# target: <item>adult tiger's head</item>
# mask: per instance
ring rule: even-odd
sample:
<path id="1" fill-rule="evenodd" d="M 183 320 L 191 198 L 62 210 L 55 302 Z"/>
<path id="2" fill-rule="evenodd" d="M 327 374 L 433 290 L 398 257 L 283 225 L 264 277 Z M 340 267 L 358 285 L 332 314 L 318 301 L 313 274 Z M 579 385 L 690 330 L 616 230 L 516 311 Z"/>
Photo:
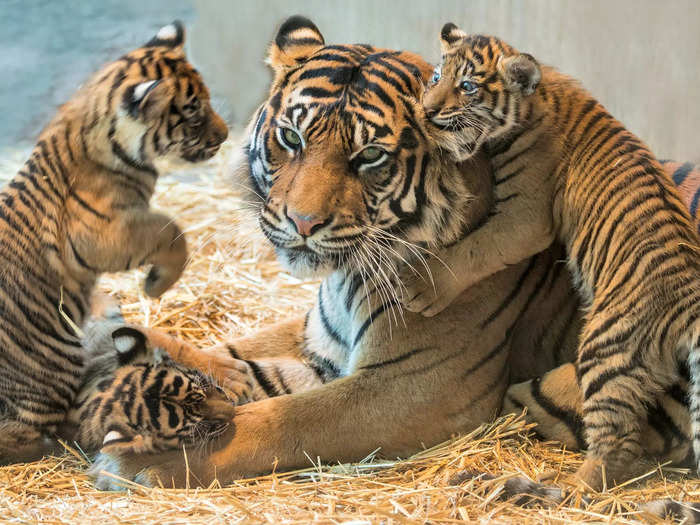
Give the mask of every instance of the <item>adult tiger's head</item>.
<path id="1" fill-rule="evenodd" d="M 113 323 L 103 321 L 88 325 L 85 345 L 88 356 L 83 381 L 74 404 L 67 417 L 71 437 L 87 450 L 96 450 L 104 446 L 120 447 L 136 451 L 155 451 L 177 448 L 183 444 L 204 443 L 226 431 L 233 417 L 234 405 L 209 377 L 198 370 L 187 367 L 171 359 L 165 349 L 151 342 L 143 332 L 135 328 L 122 325 L 115 329 Z"/>
<path id="2" fill-rule="evenodd" d="M 104 66 L 85 85 L 62 109 L 56 118 L 79 126 L 77 137 L 88 157 L 115 169 L 132 168 L 155 172 L 154 165 L 159 160 L 195 162 L 205 160 L 213 156 L 227 136 L 228 130 L 224 120 L 211 108 L 209 92 L 198 71 L 187 61 L 184 51 L 184 27 L 177 21 L 164 27 L 145 45 Z"/>
<path id="3" fill-rule="evenodd" d="M 321 275 L 337 269 L 382 266 L 377 257 L 391 258 L 412 244 L 432 245 L 453 240 L 459 234 L 461 217 L 457 211 L 469 197 L 464 178 L 444 167 L 438 151 L 434 150 L 425 131 L 425 118 L 419 100 L 433 67 L 415 54 L 374 48 L 367 45 L 325 45 L 323 36 L 312 22 L 298 15 L 284 22 L 271 45 L 267 61 L 275 73 L 269 95 L 254 116 L 244 139 L 243 160 L 236 159 L 252 190 L 262 202 L 259 219 L 263 231 L 275 247 L 280 261 L 296 275 Z"/>

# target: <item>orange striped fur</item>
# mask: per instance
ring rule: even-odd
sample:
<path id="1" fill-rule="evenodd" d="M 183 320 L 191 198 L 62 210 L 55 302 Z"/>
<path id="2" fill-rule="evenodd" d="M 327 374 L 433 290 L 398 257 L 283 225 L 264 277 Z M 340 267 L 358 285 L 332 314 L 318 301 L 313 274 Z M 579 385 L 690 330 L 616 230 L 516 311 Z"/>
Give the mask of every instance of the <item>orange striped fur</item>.
<path id="1" fill-rule="evenodd" d="M 184 30 L 178 22 L 162 28 L 148 44 L 103 67 L 64 105 L 42 132 L 29 159 L 0 195 L 0 254 L 2 269 L 0 284 L 0 464 L 37 458 L 53 448 L 53 434 L 62 422 L 79 386 L 83 370 L 83 350 L 74 326 L 82 324 L 88 310 L 91 291 L 99 274 L 151 265 L 144 287 L 148 296 L 159 296 L 179 278 L 188 256 L 182 232 L 169 216 L 148 210 L 158 173 L 157 161 L 197 162 L 212 157 L 228 134 L 223 120 L 211 109 L 208 92 L 199 74 L 187 61 L 183 52 Z"/>
<path id="2" fill-rule="evenodd" d="M 157 452 L 196 442 L 202 444 L 224 431 L 230 424 L 234 406 L 210 378 L 197 369 L 185 366 L 173 360 L 169 355 L 177 353 L 177 344 L 173 339 L 149 337 L 149 332 L 126 325 L 122 318 L 93 319 L 86 323 L 84 345 L 86 356 L 86 363 L 79 391 L 60 432 L 64 439 L 76 441 L 83 451 L 91 453 L 103 448 L 134 452 Z"/>
<path id="3" fill-rule="evenodd" d="M 495 206 L 489 222 L 440 255 L 456 276 L 456 281 L 437 265 L 432 266 L 437 295 L 418 279 L 411 283 L 408 309 L 434 316 L 462 291 L 480 280 L 561 240 L 566 247 L 569 266 L 587 311 L 577 358 L 577 369 L 583 395 L 583 415 L 589 456 L 577 475 L 591 487 L 601 488 L 606 474 L 610 482 L 623 481 L 645 466 L 638 461 L 644 451 L 642 424 L 661 393 L 680 378 L 680 368 L 689 367 L 691 383 L 691 418 L 696 456 L 700 456 L 700 282 L 698 278 L 700 255 L 697 228 L 673 183 L 646 146 L 618 122 L 574 80 L 522 54 L 495 37 L 465 34 L 449 23 L 442 30 L 443 59 L 422 101 L 439 144 L 459 160 L 486 151 L 494 170 Z"/>

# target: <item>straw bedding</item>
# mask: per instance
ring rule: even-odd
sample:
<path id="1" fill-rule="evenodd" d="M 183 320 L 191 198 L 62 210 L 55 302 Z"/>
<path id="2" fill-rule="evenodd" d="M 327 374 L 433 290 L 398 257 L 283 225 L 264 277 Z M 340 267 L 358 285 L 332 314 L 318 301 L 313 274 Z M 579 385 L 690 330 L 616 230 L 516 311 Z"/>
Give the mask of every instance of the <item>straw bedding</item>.
<path id="1" fill-rule="evenodd" d="M 34 463 L 0 468 L 0 522 L 91 523 L 215 523 L 226 522 L 279 523 L 449 523 L 464 520 L 483 523 L 604 522 L 627 523 L 648 519 L 635 510 L 634 502 L 666 497 L 688 500 L 700 500 L 700 483 L 682 471 L 661 467 L 647 478 L 599 495 L 591 505 L 583 506 L 575 497 L 561 508 L 523 508 L 498 500 L 503 480 L 520 473 L 534 479 L 547 474 L 556 476 L 573 472 L 582 460 L 581 456 L 561 449 L 559 445 L 532 440 L 521 417 L 509 416 L 408 459 L 391 461 L 374 453 L 359 464 L 323 466 L 309 457 L 309 469 L 237 482 L 230 486 L 183 490 L 145 489 L 134 485 L 125 493 L 101 493 L 94 490 L 84 471 L 90 463 L 76 450 L 68 450 L 65 456 Z M 247 205 L 224 172 L 226 151 L 203 169 L 162 179 L 154 203 L 175 218 L 187 234 L 192 261 L 179 283 L 159 300 L 146 299 L 139 289 L 143 274 L 108 275 L 101 280 L 100 288 L 117 296 L 129 321 L 165 328 L 175 335 L 208 346 L 237 335 L 250 333 L 260 326 L 306 309 L 312 302 L 316 283 L 302 282 L 280 272 L 269 247 L 246 212 Z M 472 478 L 455 485 L 455 474 L 464 469 L 495 474 L 500 477 L 490 482 Z M 12 177 L 22 158 L 18 153 L 0 161 L 0 175 Z"/>

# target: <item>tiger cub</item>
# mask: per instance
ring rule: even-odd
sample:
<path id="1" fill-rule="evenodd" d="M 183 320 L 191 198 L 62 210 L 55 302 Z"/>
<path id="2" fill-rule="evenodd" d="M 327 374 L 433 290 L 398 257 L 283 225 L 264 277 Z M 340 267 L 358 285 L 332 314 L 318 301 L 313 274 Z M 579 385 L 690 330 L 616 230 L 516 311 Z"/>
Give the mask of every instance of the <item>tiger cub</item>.
<path id="1" fill-rule="evenodd" d="M 464 290 L 488 276 L 537 253 L 558 240 L 566 246 L 568 262 L 587 311 L 577 354 L 577 370 L 583 396 L 583 416 L 588 455 L 577 476 L 591 487 L 599 490 L 607 480 L 621 482 L 646 467 L 639 461 L 644 449 L 643 423 L 659 395 L 679 379 L 679 367 L 688 362 L 691 373 L 691 417 L 695 457 L 700 458 L 700 261 L 699 236 L 677 189 L 647 147 L 615 119 L 573 79 L 540 64 L 530 55 L 522 54 L 496 37 L 466 34 L 450 23 L 442 28 L 442 61 L 424 95 L 423 104 L 437 143 L 460 161 L 484 150 L 493 166 L 495 202 L 487 220 L 466 234 L 460 242 L 445 249 L 431 267 L 436 290 L 417 277 L 409 280 L 407 308 L 430 316 L 439 312 Z"/>
<path id="2" fill-rule="evenodd" d="M 90 293 L 99 274 L 151 265 L 143 287 L 149 296 L 158 297 L 178 279 L 186 263 L 187 251 L 182 232 L 169 216 L 149 211 L 149 202 L 159 173 L 154 164 L 161 159 L 195 163 L 212 157 L 228 134 L 226 124 L 210 107 L 209 94 L 198 72 L 187 61 L 183 50 L 184 34 L 182 25 L 176 22 L 161 29 L 146 45 L 101 68 L 62 108 L 42 132 L 30 158 L 0 194 L 0 433 L 0 464 L 37 459 L 55 448 L 50 438 L 64 418 L 77 392 L 83 372 L 83 351 L 75 327 L 82 324 L 88 308 Z"/>
<path id="3" fill-rule="evenodd" d="M 93 453 L 104 447 L 125 449 L 135 453 L 161 451 L 196 442 L 204 443 L 223 432 L 232 420 L 235 405 L 211 379 L 198 370 L 186 367 L 171 359 L 166 348 L 149 339 L 143 331 L 126 325 L 121 321 L 100 320 L 86 324 L 84 343 L 86 358 L 84 376 L 74 403 L 61 430 L 64 437 L 74 441 L 86 452 Z"/>

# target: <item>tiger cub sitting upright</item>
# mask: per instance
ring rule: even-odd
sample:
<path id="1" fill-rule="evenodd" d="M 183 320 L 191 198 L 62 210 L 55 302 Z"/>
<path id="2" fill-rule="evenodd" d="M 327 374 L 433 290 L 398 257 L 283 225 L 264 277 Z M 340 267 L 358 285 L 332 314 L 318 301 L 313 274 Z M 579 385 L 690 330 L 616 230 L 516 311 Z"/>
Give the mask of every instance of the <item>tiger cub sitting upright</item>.
<path id="1" fill-rule="evenodd" d="M 82 325 L 96 278 L 100 273 L 127 270 L 151 264 L 144 286 L 148 296 L 158 297 L 178 279 L 186 263 L 187 251 L 183 234 L 170 217 L 148 210 L 158 173 L 154 163 L 161 158 L 193 162 L 210 159 L 227 136 L 226 124 L 210 107 L 209 94 L 198 72 L 187 61 L 183 52 L 184 32 L 180 23 L 174 23 L 161 29 L 148 44 L 103 67 L 63 107 L 42 132 L 28 161 L 0 194 L 0 445 L 0 464 L 37 459 L 55 447 L 51 437 L 64 419 L 79 386 L 83 369 L 83 351 L 74 327 Z"/>
<path id="2" fill-rule="evenodd" d="M 147 332 L 124 324 L 123 320 L 101 319 L 87 323 L 83 344 L 86 356 L 84 376 L 74 403 L 60 432 L 67 439 L 76 441 L 85 452 L 94 453 L 101 449 L 135 453 L 157 452 L 196 442 L 205 443 L 222 433 L 232 420 L 235 406 L 209 376 L 196 369 L 185 366 L 172 359 L 168 353 L 174 350 L 168 347 L 169 339 L 154 340 Z"/>
<path id="3" fill-rule="evenodd" d="M 467 35 L 450 23 L 442 28 L 442 60 L 422 101 L 437 143 L 461 161 L 483 150 L 493 164 L 495 203 L 486 221 L 439 255 L 442 260 L 431 265 L 434 286 L 414 277 L 408 284 L 407 309 L 430 315 L 438 313 L 465 289 L 488 276 L 545 249 L 558 238 L 566 247 L 568 262 L 587 311 L 577 354 L 577 370 L 583 396 L 583 414 L 588 456 L 577 475 L 592 488 L 600 489 L 606 479 L 620 482 L 638 473 L 645 440 L 640 430 L 650 407 L 656 404 L 658 396 L 679 379 L 679 368 L 688 362 L 691 374 L 691 414 L 695 455 L 700 458 L 700 256 L 698 233 L 676 188 L 647 147 L 615 119 L 573 79 L 543 65 L 495 37 Z"/>

